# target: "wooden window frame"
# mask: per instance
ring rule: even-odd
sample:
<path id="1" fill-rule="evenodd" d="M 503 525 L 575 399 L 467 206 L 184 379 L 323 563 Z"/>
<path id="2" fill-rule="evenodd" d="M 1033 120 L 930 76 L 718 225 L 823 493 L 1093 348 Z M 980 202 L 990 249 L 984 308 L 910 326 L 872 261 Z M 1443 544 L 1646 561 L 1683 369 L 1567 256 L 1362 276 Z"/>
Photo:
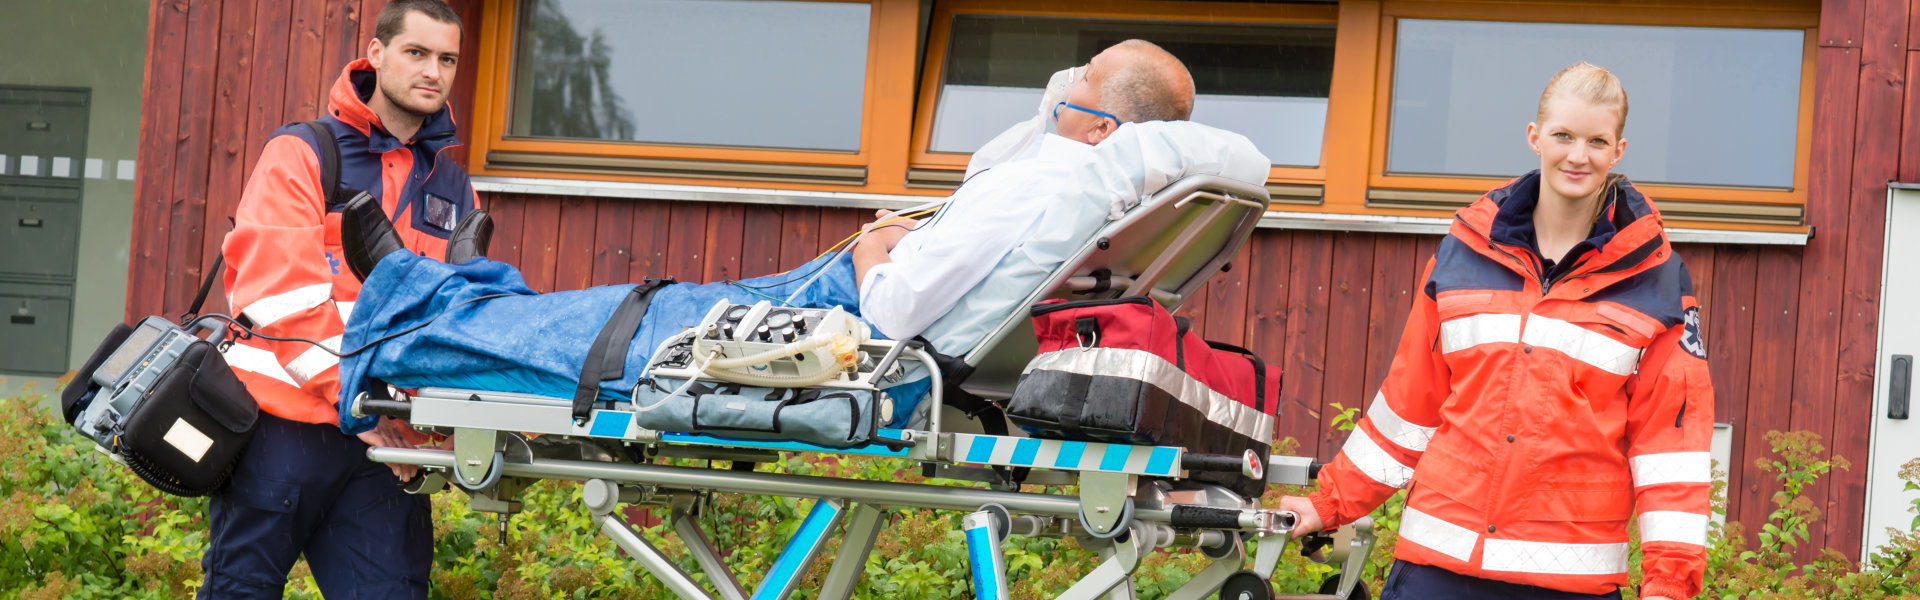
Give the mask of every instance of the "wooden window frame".
<path id="1" fill-rule="evenodd" d="M 1328 211 L 1398 216 L 1445 216 L 1445 205 L 1465 204 L 1509 177 L 1399 175 L 1387 173 L 1387 165 L 1396 31 L 1399 18 L 1547 23 L 1788 29 L 1804 30 L 1804 36 L 1792 187 L 1788 189 L 1675 184 L 1638 184 L 1665 211 L 1670 226 L 1803 233 L 1811 167 L 1813 99 L 1819 6 L 1801 7 L 1807 3 L 1775 0 L 1744 6 L 1712 6 L 1677 8 L 1649 3 L 1645 5 L 1486 2 L 1478 1 L 1428 2 L 1388 0 L 1378 5 L 1375 78 L 1364 193 L 1332 197 L 1325 207 Z"/>
<path id="2" fill-rule="evenodd" d="M 889 160 L 889 155 L 905 156 L 904 142 L 888 139 L 887 128 L 904 130 L 912 112 L 909 103 L 886 101 L 899 90 L 889 90 L 889 78 L 910 83 L 918 31 L 918 5 L 910 0 L 798 0 L 868 5 L 870 19 L 858 150 L 841 151 L 517 137 L 509 136 L 516 38 L 522 0 L 488 0 L 477 32 L 481 35 L 474 103 L 471 172 L 476 175 L 541 177 L 578 176 L 597 180 L 713 186 L 719 179 L 729 186 L 838 191 L 904 192 L 899 186 L 873 185 L 889 180 L 882 171 L 904 172 L 903 160 Z M 547 161 L 537 165 L 500 161 L 502 156 L 525 156 Z M 618 165 L 649 165 L 653 168 Z"/>
<path id="3" fill-rule="evenodd" d="M 1160 22 L 1208 22 L 1329 25 L 1335 27 L 1335 80 L 1339 78 L 1340 35 L 1339 10 L 1335 5 L 1243 4 L 1125 0 L 1094 2 L 993 0 L 936 1 L 930 22 L 912 136 L 910 165 L 919 179 L 948 185 L 957 184 L 971 154 L 930 151 L 933 122 L 944 78 L 952 24 L 956 15 L 977 15 L 1132 20 Z M 1316 204 L 1327 176 L 1330 142 L 1323 141 L 1318 167 L 1271 166 L 1268 187 L 1290 192 L 1295 198 L 1312 198 Z M 1333 105 L 1337 102 L 1330 92 L 1327 132 L 1331 134 Z"/>

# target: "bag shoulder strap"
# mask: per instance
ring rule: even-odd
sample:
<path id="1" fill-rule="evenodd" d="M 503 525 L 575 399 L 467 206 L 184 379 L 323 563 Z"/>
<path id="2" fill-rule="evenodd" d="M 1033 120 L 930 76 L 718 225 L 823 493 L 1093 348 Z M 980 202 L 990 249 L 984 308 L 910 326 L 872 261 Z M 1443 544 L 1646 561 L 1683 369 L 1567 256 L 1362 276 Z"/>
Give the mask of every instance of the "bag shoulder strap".
<path id="1" fill-rule="evenodd" d="M 347 197 L 339 192 L 339 155 L 338 144 L 331 131 L 321 119 L 302 123 L 312 130 L 318 147 L 320 164 L 319 175 L 324 205 L 329 208 L 344 202 Z M 211 290 L 214 281 L 221 273 L 224 266 L 224 254 L 218 254 L 212 267 L 208 269 L 203 281 L 189 307 L 178 319 L 183 324 L 197 316 Z"/>
<path id="2" fill-rule="evenodd" d="M 324 195 L 324 204 L 330 209 L 334 206 L 345 202 L 349 197 L 340 193 L 340 156 L 337 142 L 330 128 L 321 120 L 314 120 L 303 123 L 313 131 L 320 154 L 320 181 Z"/>

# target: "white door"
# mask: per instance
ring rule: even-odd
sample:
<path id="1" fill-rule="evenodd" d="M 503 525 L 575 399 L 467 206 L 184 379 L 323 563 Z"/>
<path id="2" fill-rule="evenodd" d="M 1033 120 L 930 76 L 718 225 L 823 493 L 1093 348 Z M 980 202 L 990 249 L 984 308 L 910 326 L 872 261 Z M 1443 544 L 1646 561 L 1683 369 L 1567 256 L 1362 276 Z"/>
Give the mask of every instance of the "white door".
<path id="1" fill-rule="evenodd" d="M 1867 505 L 1863 541 L 1868 552 L 1887 543 L 1889 526 L 1907 532 L 1915 516 L 1911 502 L 1920 492 L 1905 491 L 1897 474 L 1902 464 L 1920 456 L 1920 418 L 1914 406 L 1920 395 L 1913 384 L 1914 360 L 1920 357 L 1920 186 L 1896 184 L 1889 192 L 1889 203 L 1877 363 L 1869 463 L 1867 474 Z"/>

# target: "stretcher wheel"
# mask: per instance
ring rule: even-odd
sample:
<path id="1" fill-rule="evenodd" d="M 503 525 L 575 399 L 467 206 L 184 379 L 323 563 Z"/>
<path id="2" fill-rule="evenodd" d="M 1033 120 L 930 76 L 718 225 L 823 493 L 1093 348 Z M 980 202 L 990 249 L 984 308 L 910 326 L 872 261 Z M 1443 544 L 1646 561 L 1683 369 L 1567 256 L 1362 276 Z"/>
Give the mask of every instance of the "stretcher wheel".
<path id="1" fill-rule="evenodd" d="M 1085 506 L 1082 506 L 1078 517 L 1080 526 L 1091 536 L 1100 539 L 1114 539 L 1130 531 L 1130 525 L 1134 517 L 1134 500 L 1130 498 L 1125 498 L 1122 504 L 1122 512 L 1115 526 L 1111 531 L 1104 533 L 1098 533 L 1089 525 L 1085 512 Z"/>
<path id="2" fill-rule="evenodd" d="M 498 483 L 502 476 L 505 461 L 504 452 L 496 451 L 487 474 L 478 484 L 468 485 L 462 477 L 454 477 L 455 482 L 465 489 L 473 491 L 485 490 Z"/>
<path id="3" fill-rule="evenodd" d="M 1333 596 L 1337 595 L 1341 576 L 1337 574 L 1326 577 L 1319 588 L 1318 593 Z M 1341 600 L 1373 600 L 1364 580 L 1357 583 L 1352 591 Z"/>
<path id="4" fill-rule="evenodd" d="M 1271 600 L 1274 596 L 1271 588 L 1268 582 L 1252 571 L 1242 570 L 1228 576 L 1221 586 L 1218 597 L 1219 600 Z"/>

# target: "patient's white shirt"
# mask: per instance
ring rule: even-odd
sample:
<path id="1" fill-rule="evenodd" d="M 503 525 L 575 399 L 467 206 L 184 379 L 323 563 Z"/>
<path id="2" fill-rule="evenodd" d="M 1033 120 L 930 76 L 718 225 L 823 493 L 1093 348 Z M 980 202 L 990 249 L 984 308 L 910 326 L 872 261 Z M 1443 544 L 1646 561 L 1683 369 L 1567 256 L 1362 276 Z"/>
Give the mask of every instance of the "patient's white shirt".
<path id="1" fill-rule="evenodd" d="M 1089 212 L 1087 205 L 1052 201 L 1065 193 L 1076 166 L 1088 160 L 1093 147 L 1053 134 L 1045 134 L 1032 156 L 1008 161 L 969 178 L 939 213 L 925 220 L 889 253 L 891 261 L 871 268 L 859 286 L 862 317 L 890 339 L 904 339 L 924 334 L 936 350 L 950 355 L 965 352 L 992 331 L 1032 290 L 1034 278 L 1045 275 L 1065 257 L 1030 257 L 1016 253 L 1025 243 L 1081 227 L 1046 228 L 1045 223 L 1105 217 L 1096 209 L 1093 215 L 1061 215 L 1058 211 Z M 981 285 L 992 273 L 995 282 Z"/>

